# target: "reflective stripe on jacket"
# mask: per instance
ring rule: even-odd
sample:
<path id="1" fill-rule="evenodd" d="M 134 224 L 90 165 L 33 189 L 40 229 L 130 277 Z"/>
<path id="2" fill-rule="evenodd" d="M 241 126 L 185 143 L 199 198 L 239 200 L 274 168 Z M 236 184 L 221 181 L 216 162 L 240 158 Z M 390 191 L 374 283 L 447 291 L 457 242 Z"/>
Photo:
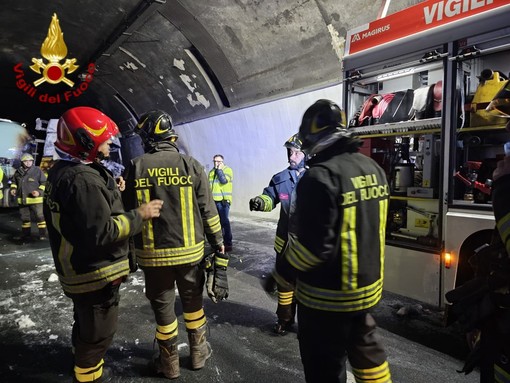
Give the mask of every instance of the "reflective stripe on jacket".
<path id="1" fill-rule="evenodd" d="M 276 268 L 276 278 L 289 272 L 285 270 L 293 270 L 297 271 L 296 296 L 299 303 L 313 309 L 337 312 L 349 312 L 362 311 L 376 305 L 382 296 L 386 220 L 389 196 L 389 189 L 384 171 L 370 158 L 359 153 L 345 151 L 339 144 L 309 161 L 310 166 L 297 185 L 296 190 L 297 194 L 295 212 L 291 212 L 291 229 L 289 235 L 289 244 L 282 259 Z"/>
<path id="2" fill-rule="evenodd" d="M 159 217 L 146 222 L 140 235 L 135 236 L 135 245 L 138 264 L 142 267 L 193 265 L 199 263 L 204 255 L 205 240 L 216 247 L 222 244 L 222 238 L 220 221 L 203 166 L 192 157 L 180 154 L 175 145 L 169 142 L 162 142 L 151 152 L 136 158 L 132 162 L 126 177 L 126 191 L 123 196 L 127 207 L 135 207 L 152 199 L 162 199 L 164 203 Z"/>
<path id="3" fill-rule="evenodd" d="M 277 225 L 274 247 L 275 250 L 278 254 L 282 252 L 287 242 L 289 212 L 291 204 L 292 193 L 299 179 L 305 172 L 301 172 L 298 177 L 296 170 L 287 168 L 272 177 L 268 186 L 263 191 L 259 197 L 264 200 L 264 211 L 269 212 L 276 208 L 277 205 L 280 204 L 280 213 Z"/>

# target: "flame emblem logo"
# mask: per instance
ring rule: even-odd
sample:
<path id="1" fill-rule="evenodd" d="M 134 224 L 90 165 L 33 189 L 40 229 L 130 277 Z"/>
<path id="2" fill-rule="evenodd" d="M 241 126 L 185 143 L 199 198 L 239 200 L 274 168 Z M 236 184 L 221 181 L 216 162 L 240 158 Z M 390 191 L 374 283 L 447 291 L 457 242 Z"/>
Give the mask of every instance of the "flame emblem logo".
<path id="1" fill-rule="evenodd" d="M 70 87 L 74 87 L 74 82 L 67 78 L 66 75 L 74 72 L 80 66 L 75 64 L 77 59 L 66 59 L 63 65 L 59 62 L 67 56 L 67 49 L 56 13 L 54 13 L 49 27 L 47 36 L 41 47 L 40 53 L 49 63 L 45 63 L 41 58 L 31 58 L 34 65 L 30 66 L 31 70 L 43 76 L 33 82 L 36 87 L 45 82 L 52 84 L 56 84 L 63 82 Z"/>
<path id="2" fill-rule="evenodd" d="M 102 128 L 96 129 L 94 129 L 90 127 L 85 124 L 83 124 L 85 129 L 90 133 L 93 135 L 97 137 L 101 136 L 104 132 L 106 130 L 107 126 L 106 123 Z"/>

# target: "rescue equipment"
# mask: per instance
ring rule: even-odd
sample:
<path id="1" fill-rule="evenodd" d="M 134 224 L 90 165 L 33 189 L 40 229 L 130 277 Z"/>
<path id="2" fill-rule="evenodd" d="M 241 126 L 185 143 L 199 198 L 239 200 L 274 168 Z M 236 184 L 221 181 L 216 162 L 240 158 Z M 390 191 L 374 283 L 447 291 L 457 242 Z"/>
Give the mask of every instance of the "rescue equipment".
<path id="1" fill-rule="evenodd" d="M 412 118 L 414 111 L 413 106 L 414 90 L 408 88 L 408 90 L 382 94 L 374 94 L 369 96 L 362 105 L 360 109 L 349 123 L 349 127 L 355 127 L 389 123 L 402 121 L 406 121 Z"/>
<path id="2" fill-rule="evenodd" d="M 470 126 L 473 127 L 489 125 L 503 125 L 508 121 L 504 118 L 499 116 L 497 112 L 490 110 L 489 112 L 487 109 L 493 99 L 506 84 L 506 78 L 500 71 L 493 71 L 490 69 L 484 69 L 478 77 L 480 82 L 474 95 L 471 104 L 467 106 L 468 111 L 470 111 Z"/>
<path id="3" fill-rule="evenodd" d="M 508 80 L 496 95 L 490 103 L 486 110 L 492 113 L 496 113 L 503 117 L 510 118 L 510 80 Z"/>

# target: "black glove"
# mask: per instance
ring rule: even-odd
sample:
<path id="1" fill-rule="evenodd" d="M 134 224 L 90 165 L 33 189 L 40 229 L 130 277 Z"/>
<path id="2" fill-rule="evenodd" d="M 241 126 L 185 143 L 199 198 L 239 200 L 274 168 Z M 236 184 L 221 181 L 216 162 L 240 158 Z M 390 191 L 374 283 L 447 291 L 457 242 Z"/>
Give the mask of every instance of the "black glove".
<path id="1" fill-rule="evenodd" d="M 250 199 L 249 203 L 250 207 L 250 211 L 254 211 L 252 210 L 259 211 L 263 211 L 265 206 L 264 200 L 258 196 L 251 199 Z"/>
<path id="2" fill-rule="evenodd" d="M 227 277 L 227 272 L 226 268 L 217 268 L 215 271 L 213 288 L 214 294 L 217 300 L 220 301 L 228 298 L 229 292 L 228 282 Z"/>
<path id="3" fill-rule="evenodd" d="M 227 274 L 228 259 L 228 255 L 216 252 L 214 258 L 214 265 L 206 269 L 207 275 L 207 280 L 206 284 L 207 288 L 207 293 L 211 300 L 215 303 L 228 298 L 229 292 Z"/>

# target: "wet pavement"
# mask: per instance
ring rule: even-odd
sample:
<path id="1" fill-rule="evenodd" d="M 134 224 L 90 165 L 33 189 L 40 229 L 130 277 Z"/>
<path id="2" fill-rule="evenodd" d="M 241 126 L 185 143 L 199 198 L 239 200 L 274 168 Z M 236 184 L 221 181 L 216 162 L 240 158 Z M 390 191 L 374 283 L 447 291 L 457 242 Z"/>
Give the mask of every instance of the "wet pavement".
<path id="1" fill-rule="evenodd" d="M 297 327 L 286 336 L 274 336 L 271 331 L 275 318 L 276 301 L 264 293 L 260 283 L 270 271 L 274 262 L 273 239 L 277 222 L 243 217 L 233 216 L 234 249 L 231 255 L 228 274 L 230 289 L 229 300 L 215 304 L 205 297 L 205 311 L 208 318 L 208 338 L 214 353 L 203 369 L 195 372 L 190 369 L 188 343 L 179 300 L 177 306 L 179 325 L 179 349 L 182 375 L 176 382 L 304 382 L 297 339 Z M 25 243 L 16 242 L 11 238 L 18 234 L 19 221 L 16 209 L 3 209 L 0 213 L 0 339 L 2 346 L 0 361 L 0 382 L 71 382 L 70 373 L 72 366 L 70 343 L 70 334 L 72 323 L 72 303 L 63 294 L 53 269 L 53 263 L 48 242 L 35 240 Z M 466 383 L 477 382 L 479 377 L 476 371 L 466 376 L 457 373 L 467 352 L 461 332 L 455 327 L 444 328 L 440 310 L 386 292 L 374 315 L 381 328 L 380 334 L 386 347 L 394 383 L 462 382 Z M 144 293 L 144 280 L 142 271 L 136 271 L 122 287 L 119 326 L 114 341 L 105 358 L 106 364 L 114 370 L 114 382 L 139 383 L 164 382 L 169 380 L 153 375 L 148 365 L 156 350 L 153 340 L 155 327 L 152 311 Z M 396 313 L 402 308 L 409 312 L 401 317 Z M 349 373 L 348 382 L 355 382 Z"/>

